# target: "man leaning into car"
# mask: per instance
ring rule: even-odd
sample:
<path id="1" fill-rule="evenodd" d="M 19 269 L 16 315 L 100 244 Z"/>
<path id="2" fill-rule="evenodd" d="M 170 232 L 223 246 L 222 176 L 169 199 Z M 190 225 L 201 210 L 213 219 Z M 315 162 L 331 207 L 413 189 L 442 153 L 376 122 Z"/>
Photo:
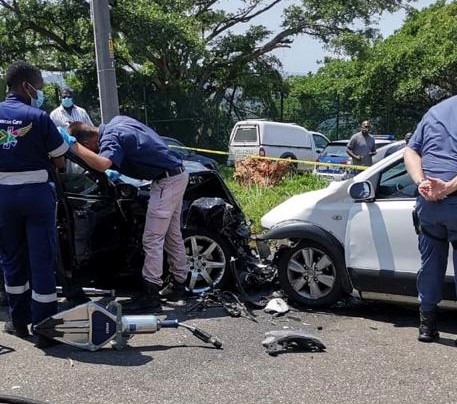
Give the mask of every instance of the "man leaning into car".
<path id="1" fill-rule="evenodd" d="M 448 258 L 449 241 L 452 245 L 454 250 L 453 255 L 454 271 L 457 271 L 457 217 L 456 213 L 457 201 L 457 123 L 455 119 L 457 112 L 457 97 L 454 96 L 432 107 L 423 117 L 406 147 L 404 157 L 407 170 L 413 181 L 417 184 L 419 195 L 416 202 L 416 211 L 420 226 L 419 241 L 418 246 L 421 257 L 421 265 L 417 279 L 418 296 L 420 303 L 420 312 L 419 341 L 426 342 L 431 342 L 439 338 L 436 320 L 437 305 L 442 300 L 442 292 Z"/>
<path id="2" fill-rule="evenodd" d="M 181 211 L 183 197 L 188 181 L 188 174 L 184 169 L 182 160 L 178 153 L 169 149 L 157 133 L 137 120 L 126 116 L 116 116 L 108 123 L 97 128 L 81 122 L 72 122 L 69 127 L 69 132 L 78 142 L 72 145 L 72 150 L 82 158 L 90 166 L 99 171 L 114 169 L 127 176 L 142 180 L 152 180 L 143 239 L 143 248 L 146 255 L 142 272 L 143 278 L 143 292 L 125 303 L 124 310 L 130 312 L 161 312 L 161 307 L 159 292 L 162 288 L 163 250 L 167 251 L 170 270 L 174 277 L 171 299 L 182 302 L 185 297 L 185 283 L 187 276 L 186 254 L 180 226 Z"/>

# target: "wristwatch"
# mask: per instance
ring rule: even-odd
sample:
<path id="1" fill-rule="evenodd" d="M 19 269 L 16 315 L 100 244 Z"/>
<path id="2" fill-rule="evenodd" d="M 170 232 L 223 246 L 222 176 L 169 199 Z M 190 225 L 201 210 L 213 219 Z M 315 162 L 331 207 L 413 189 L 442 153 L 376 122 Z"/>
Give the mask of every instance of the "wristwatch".
<path id="1" fill-rule="evenodd" d="M 417 187 L 418 186 L 423 182 L 427 180 L 424 178 L 421 179 L 417 181 L 416 182 Z"/>

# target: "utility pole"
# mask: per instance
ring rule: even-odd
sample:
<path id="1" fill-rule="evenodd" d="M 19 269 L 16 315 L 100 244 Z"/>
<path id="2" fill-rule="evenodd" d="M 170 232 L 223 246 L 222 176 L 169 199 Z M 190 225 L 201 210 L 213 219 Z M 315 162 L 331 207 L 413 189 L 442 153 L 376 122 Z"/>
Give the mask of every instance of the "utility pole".
<path id="1" fill-rule="evenodd" d="M 119 114 L 119 105 L 115 70 L 114 51 L 111 34 L 111 30 L 109 6 L 108 0 L 91 0 L 91 17 L 93 25 L 96 56 L 97 74 L 101 115 L 102 122 L 105 123 L 115 116 Z"/>

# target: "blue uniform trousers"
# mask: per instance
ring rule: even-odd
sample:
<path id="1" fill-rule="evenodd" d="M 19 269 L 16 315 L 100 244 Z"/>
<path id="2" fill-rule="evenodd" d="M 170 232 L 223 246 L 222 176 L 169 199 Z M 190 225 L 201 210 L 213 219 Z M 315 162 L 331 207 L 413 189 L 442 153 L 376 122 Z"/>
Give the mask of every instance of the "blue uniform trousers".
<path id="1" fill-rule="evenodd" d="M 37 184 L 11 185 L 0 185 L 0 252 L 4 272 L 5 286 L 9 302 L 11 319 L 17 325 L 35 324 L 57 312 L 57 301 L 55 277 L 54 272 L 56 261 L 56 251 L 55 194 L 49 183 L 39 183 Z"/>
<path id="2" fill-rule="evenodd" d="M 418 273 L 417 282 L 418 295 L 420 302 L 421 311 L 431 311 L 435 310 L 437 305 L 442 299 L 442 290 L 447 266 L 449 250 L 449 243 L 454 244 L 453 255 L 454 272 L 456 283 L 457 281 L 457 196 L 452 196 L 436 202 L 429 202 L 418 196 L 416 208 L 423 231 L 419 235 L 419 249 L 421 256 L 421 267 Z"/>

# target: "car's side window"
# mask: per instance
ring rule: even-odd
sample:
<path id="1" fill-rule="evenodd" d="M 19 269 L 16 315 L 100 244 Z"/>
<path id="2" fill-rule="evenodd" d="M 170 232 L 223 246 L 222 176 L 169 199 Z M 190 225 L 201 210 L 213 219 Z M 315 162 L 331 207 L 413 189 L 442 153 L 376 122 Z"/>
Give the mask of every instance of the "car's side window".
<path id="1" fill-rule="evenodd" d="M 65 171 L 59 174 L 65 193 L 85 195 L 102 195 L 101 190 L 99 186 L 97 178 L 83 167 L 67 158 L 65 159 Z"/>
<path id="2" fill-rule="evenodd" d="M 381 173 L 379 184 L 376 191 L 376 199 L 395 199 L 402 198 L 406 199 L 415 198 L 417 195 L 417 187 L 412 181 L 406 170 L 406 168 L 403 159 L 402 159 L 394 165 L 389 167 Z"/>

